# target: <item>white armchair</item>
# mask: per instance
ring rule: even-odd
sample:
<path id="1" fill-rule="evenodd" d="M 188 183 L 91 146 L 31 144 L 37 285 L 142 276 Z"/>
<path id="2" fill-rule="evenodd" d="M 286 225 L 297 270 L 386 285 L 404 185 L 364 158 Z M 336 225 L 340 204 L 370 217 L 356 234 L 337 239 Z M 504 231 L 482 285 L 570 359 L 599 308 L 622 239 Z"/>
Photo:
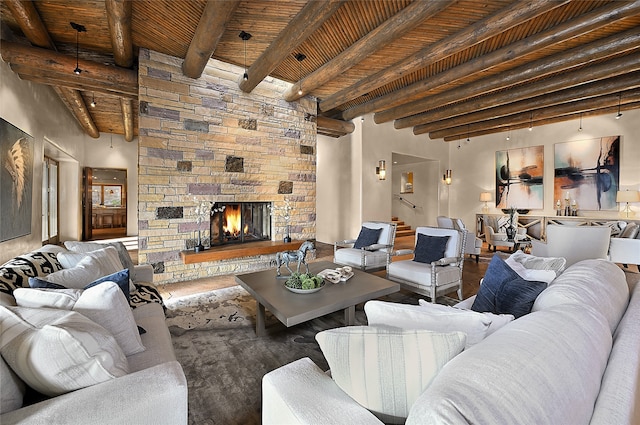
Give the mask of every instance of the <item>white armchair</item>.
<path id="1" fill-rule="evenodd" d="M 394 254 L 401 255 L 414 254 L 414 259 L 390 262 L 387 266 L 387 278 L 398 283 L 405 289 L 430 297 L 431 302 L 435 303 L 438 296 L 446 294 L 455 289 L 460 300 L 462 300 L 462 274 L 464 262 L 463 252 L 465 243 L 466 233 L 453 229 L 449 229 L 429 227 L 417 227 L 416 232 L 416 250 L 399 250 Z M 434 250 L 428 257 L 439 257 L 431 262 L 424 262 L 416 261 L 416 255 L 420 255 L 425 242 L 432 240 L 428 237 L 449 237 L 445 247 L 442 255 L 436 255 Z"/>
<path id="2" fill-rule="evenodd" d="M 612 237 L 610 241 L 609 255 L 612 262 L 623 264 L 626 268 L 629 264 L 640 265 L 640 227 L 635 223 L 628 223 L 624 228 L 622 232 L 616 237 Z"/>
<path id="3" fill-rule="evenodd" d="M 497 219 L 497 217 L 486 215 L 483 218 L 485 238 L 489 249 L 493 248 L 494 253 L 498 247 L 508 247 L 510 251 L 513 251 L 518 241 L 526 240 L 526 229 L 517 227 L 517 214 L 515 214 L 513 220 L 512 227 L 515 227 L 516 234 L 514 240 L 509 240 L 506 230 L 506 220 Z M 504 218 L 507 219 L 506 215 Z"/>
<path id="4" fill-rule="evenodd" d="M 393 251 L 397 224 L 392 222 L 384 222 L 370 221 L 363 223 L 360 233 L 357 239 L 338 241 L 334 243 L 334 263 L 356 267 L 364 271 L 368 271 L 381 270 L 385 268 Z M 373 235 L 377 235 L 376 239 L 366 240 Z"/>
<path id="5" fill-rule="evenodd" d="M 443 228 L 456 229 L 466 233 L 466 239 L 464 251 L 464 254 L 468 254 L 471 256 L 475 256 L 476 264 L 479 260 L 479 256 L 481 252 L 482 244 L 482 240 L 474 235 L 471 235 L 461 219 L 457 218 L 453 219 L 445 216 L 438 216 L 437 219 L 438 227 Z"/>
<path id="6" fill-rule="evenodd" d="M 551 224 L 546 227 L 546 243 L 532 239 L 532 255 L 543 257 L 564 257 L 566 260 L 566 267 L 583 260 L 588 259 L 608 259 L 608 254 L 610 242 L 611 228 L 607 226 L 585 226 L 555 225 Z"/>

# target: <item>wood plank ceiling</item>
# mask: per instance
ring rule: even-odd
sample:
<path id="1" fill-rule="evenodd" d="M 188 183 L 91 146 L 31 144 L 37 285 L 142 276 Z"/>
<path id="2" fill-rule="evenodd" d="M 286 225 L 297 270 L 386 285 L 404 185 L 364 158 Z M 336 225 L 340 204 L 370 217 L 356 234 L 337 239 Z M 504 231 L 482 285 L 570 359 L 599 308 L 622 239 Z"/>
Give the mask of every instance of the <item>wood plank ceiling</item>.
<path id="1" fill-rule="evenodd" d="M 249 93 L 267 74 L 294 84 L 283 98 L 289 102 L 310 94 L 318 100 L 318 133 L 336 137 L 353 131 L 352 119 L 372 112 L 377 123 L 393 121 L 396 129 L 412 127 L 414 133 L 450 141 L 603 114 L 617 114 L 640 106 L 640 0 L 515 0 L 310 0 L 226 0 L 222 1 L 190 0 L 3 0 L 0 7 L 2 30 L 1 56 L 22 79 L 53 86 L 88 135 L 98 137 L 100 132 L 123 134 L 130 142 L 137 133 L 137 53 L 141 47 L 184 59 L 183 73 L 198 79 L 209 57 L 247 68 L 248 80 L 239 79 L 240 89 Z M 78 33 L 69 22 L 83 25 L 87 31 Z M 245 47 L 245 42 L 239 35 L 242 31 L 252 34 Z M 77 64 L 82 71 L 78 76 L 72 73 Z M 301 61 L 295 59 L 300 52 L 307 58 Z"/>

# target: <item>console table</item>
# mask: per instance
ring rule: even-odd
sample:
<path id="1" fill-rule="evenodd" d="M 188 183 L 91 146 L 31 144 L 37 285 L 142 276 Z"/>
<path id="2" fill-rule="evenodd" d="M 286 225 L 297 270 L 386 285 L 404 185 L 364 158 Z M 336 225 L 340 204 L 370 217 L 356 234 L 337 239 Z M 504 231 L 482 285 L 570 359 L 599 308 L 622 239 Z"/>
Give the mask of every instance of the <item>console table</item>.
<path id="1" fill-rule="evenodd" d="M 534 215 L 518 214 L 518 227 L 526 229 L 526 233 L 530 238 L 544 241 L 546 237 L 546 228 L 548 224 L 579 226 L 606 226 L 613 222 L 623 221 L 627 223 L 634 222 L 640 225 L 640 219 L 628 219 L 614 216 L 605 218 L 600 218 L 576 216 L 554 216 Z M 476 236 L 484 240 L 484 216 L 502 217 L 506 214 L 476 214 Z"/>

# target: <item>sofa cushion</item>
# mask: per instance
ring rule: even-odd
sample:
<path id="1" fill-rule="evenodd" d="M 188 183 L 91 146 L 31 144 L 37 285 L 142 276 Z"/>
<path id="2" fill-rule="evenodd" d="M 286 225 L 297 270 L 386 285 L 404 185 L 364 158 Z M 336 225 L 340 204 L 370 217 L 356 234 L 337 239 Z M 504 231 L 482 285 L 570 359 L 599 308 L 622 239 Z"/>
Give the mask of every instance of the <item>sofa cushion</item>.
<path id="1" fill-rule="evenodd" d="M 600 312 L 606 320 L 611 332 L 613 333 L 626 309 L 629 298 L 629 291 L 624 272 L 612 262 L 600 259 L 584 260 L 571 266 L 560 276 L 553 281 L 546 290 L 542 292 L 533 305 L 533 311 L 544 310 L 559 305 L 565 305 L 572 304 L 582 306 L 589 306 Z"/>
<path id="2" fill-rule="evenodd" d="M 99 285 L 93 286 L 85 290 L 71 289 L 36 289 L 18 288 L 14 293 L 18 306 L 33 308 L 54 308 L 77 311 L 93 321 L 102 326 L 114 336 L 120 347 L 127 356 L 145 351 L 129 303 L 120 289 L 115 283 L 107 281 Z"/>
<path id="3" fill-rule="evenodd" d="M 97 250 L 84 253 L 71 252 L 59 253 L 58 258 L 64 269 L 73 269 L 80 265 L 86 257 L 92 257 L 96 260 L 92 263 L 96 263 L 99 268 L 99 272 L 101 276 L 107 275 L 126 268 L 129 272 L 130 279 L 132 278 L 134 269 L 125 267 L 121 261 L 116 248 L 108 246 Z M 130 281 L 130 292 L 134 291 L 135 288 L 132 281 Z M 59 274 L 63 275 L 64 271 Z"/>
<path id="4" fill-rule="evenodd" d="M 514 316 L 510 314 L 495 314 L 488 312 L 476 312 L 467 308 L 458 307 L 459 303 L 453 306 L 448 306 L 432 303 L 423 299 L 418 300 L 420 306 L 426 306 L 433 310 L 437 310 L 448 311 L 453 310 L 462 315 L 466 314 L 471 315 L 477 315 L 479 314 L 489 319 L 491 323 L 490 324 L 486 336 L 490 335 L 509 323 L 514 320 Z"/>
<path id="5" fill-rule="evenodd" d="M 24 384 L 20 379 L 9 367 L 4 360 L 0 356 L 0 415 L 17 409 L 22 407 L 26 388 Z"/>
<path id="6" fill-rule="evenodd" d="M 54 252 L 39 252 L 35 251 L 24 255 L 15 257 L 1 266 L 0 267 L 0 292 L 11 295 L 13 290 L 19 287 L 28 287 L 28 277 L 43 276 L 63 269 Z"/>
<path id="7" fill-rule="evenodd" d="M 354 244 L 354 249 L 359 249 L 364 248 L 377 243 L 381 234 L 382 230 L 381 228 L 375 229 L 368 228 L 363 226 L 361 229 L 359 234 Z"/>
<path id="8" fill-rule="evenodd" d="M 126 247 L 122 242 L 113 242 L 104 244 L 100 243 L 91 242 L 67 241 L 63 243 L 67 249 L 74 252 L 84 254 L 98 250 L 103 249 L 107 246 L 115 248 L 118 254 L 119 259 L 123 267 L 129 269 L 130 276 L 134 277 L 134 264 Z"/>
<path id="9" fill-rule="evenodd" d="M 52 309 L 34 309 L 18 307 L 0 307 L 0 313 L 2 344 L 0 352 L 13 371 L 32 388 L 41 393 L 50 396 L 55 396 L 106 381 L 127 374 L 128 368 L 126 357 L 111 334 L 103 328 L 77 312 Z"/>
<path id="10" fill-rule="evenodd" d="M 317 334 L 316 338 L 330 367 L 332 376 L 338 386 L 359 403 L 387 423 L 403 423 L 416 399 L 424 390 L 447 362 L 463 350 L 466 337 L 462 332 L 441 333 L 419 330 L 400 331 L 364 326 L 353 326 L 323 331 Z"/>
<path id="11" fill-rule="evenodd" d="M 90 273 L 86 272 L 82 267 L 78 267 L 79 272 L 75 275 L 68 274 L 65 275 L 73 278 L 68 282 L 57 276 L 55 280 L 61 283 L 52 282 L 46 278 L 29 278 L 29 287 L 39 289 L 88 289 L 106 282 L 115 282 L 129 302 L 130 296 L 130 282 L 128 270 L 124 269 L 108 275 L 100 277 L 92 281 L 85 280 L 95 276 Z M 87 264 L 92 263 L 88 259 Z M 66 269 L 70 271 L 74 269 Z"/>
<path id="12" fill-rule="evenodd" d="M 364 308 L 369 326 L 389 326 L 402 329 L 427 330 L 437 332 L 452 332 L 456 331 L 465 333 L 467 336 L 465 348 L 468 348 L 481 341 L 488 335 L 495 317 L 496 322 L 494 331 L 513 319 L 512 315 L 504 316 L 505 320 L 501 316 L 490 313 L 483 313 L 467 310 L 463 310 L 451 307 L 427 302 L 422 299 L 420 305 L 412 305 L 372 300 L 365 303 Z"/>
<path id="13" fill-rule="evenodd" d="M 433 236 L 419 233 L 417 236 L 417 240 L 415 248 L 414 261 L 430 264 L 430 263 L 441 259 L 445 257 L 445 253 L 448 241 L 451 237 L 447 236 Z"/>
<path id="14" fill-rule="evenodd" d="M 495 314 L 512 314 L 516 319 L 530 312 L 537 296 L 546 288 L 547 284 L 539 281 L 529 281 L 521 277 L 505 263 L 499 255 L 494 255 L 488 267 L 484 278 L 471 309 L 480 312 L 491 312 Z"/>

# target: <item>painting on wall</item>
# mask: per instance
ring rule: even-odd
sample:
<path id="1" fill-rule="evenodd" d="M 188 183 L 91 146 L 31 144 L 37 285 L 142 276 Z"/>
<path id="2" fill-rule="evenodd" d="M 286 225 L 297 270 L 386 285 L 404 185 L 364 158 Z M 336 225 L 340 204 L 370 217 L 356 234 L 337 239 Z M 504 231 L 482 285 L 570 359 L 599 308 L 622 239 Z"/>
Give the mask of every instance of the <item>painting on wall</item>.
<path id="1" fill-rule="evenodd" d="M 543 177 L 544 165 L 544 146 L 535 146 L 530 147 L 496 151 L 496 208 L 503 209 L 513 207 L 520 209 L 542 209 L 544 202 Z"/>
<path id="2" fill-rule="evenodd" d="M 600 138 L 554 144 L 554 199 L 564 208 L 568 203 L 579 210 L 617 210 L 616 195 L 619 185 L 620 147 L 620 136 L 609 136 Z"/>
<path id="3" fill-rule="evenodd" d="M 33 157 L 34 138 L 1 118 L 0 121 L 0 242 L 31 234 L 32 204 Z"/>

